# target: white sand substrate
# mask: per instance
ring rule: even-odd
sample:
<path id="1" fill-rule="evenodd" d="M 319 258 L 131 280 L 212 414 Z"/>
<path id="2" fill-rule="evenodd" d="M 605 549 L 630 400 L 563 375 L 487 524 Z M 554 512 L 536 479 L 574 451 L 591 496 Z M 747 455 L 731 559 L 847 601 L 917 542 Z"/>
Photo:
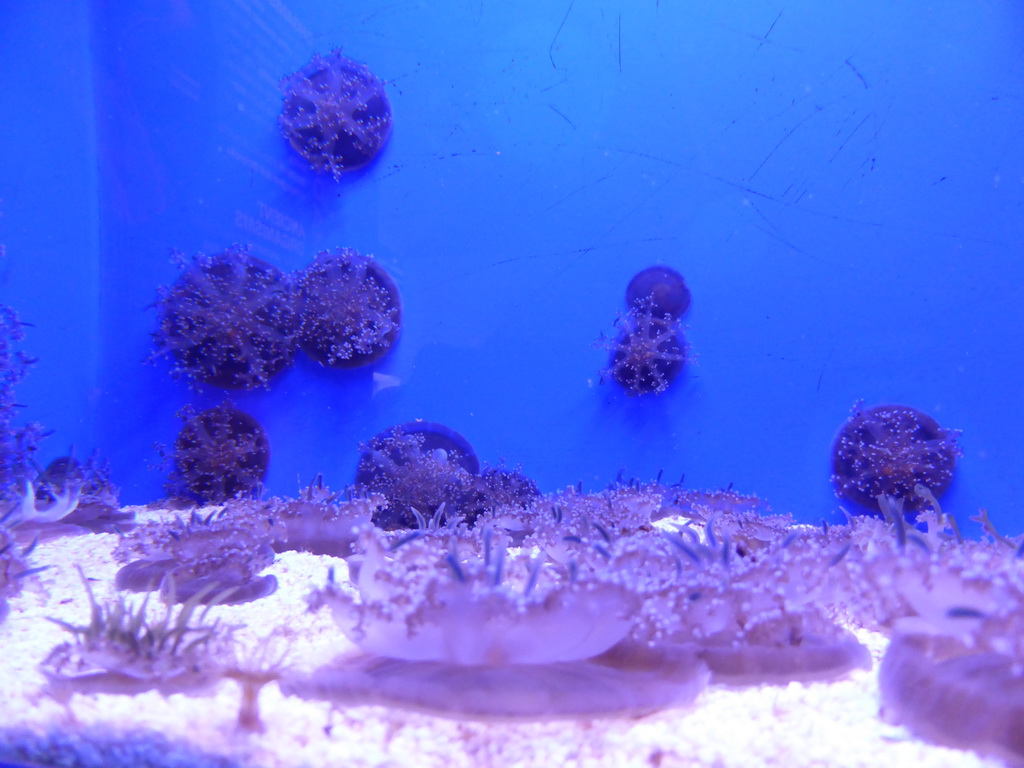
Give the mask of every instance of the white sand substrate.
<path id="1" fill-rule="evenodd" d="M 282 696 L 274 682 L 262 689 L 259 708 L 266 728 L 262 733 L 241 732 L 236 725 L 241 691 L 235 681 L 224 680 L 209 695 L 74 695 L 68 708 L 40 692 L 45 681 L 37 667 L 54 646 L 70 638 L 68 633 L 45 617 L 85 624 L 89 607 L 75 564 L 85 571 L 100 602 L 111 596 L 118 563 L 112 557 L 117 535 L 94 534 L 41 541 L 32 562 L 52 567 L 28 579 L 21 594 L 11 599 L 11 613 L 0 627 L 0 760 L 31 760 L 44 765 L 93 766 L 258 766 L 262 768 L 405 766 L 454 768 L 500 766 L 720 766 L 724 768 L 747 766 L 994 766 L 1000 764 L 965 752 L 925 744 L 880 717 L 875 672 L 861 670 L 838 682 L 741 689 L 708 688 L 691 708 L 667 711 L 643 718 L 524 724 L 461 722 L 379 707 L 332 708 L 329 704 Z M 288 665 L 309 670 L 352 648 L 325 611 L 308 613 L 305 597 L 325 580 L 328 565 L 345 574 L 343 560 L 289 552 L 280 555 L 269 571 L 280 580 L 276 594 L 250 604 L 216 608 L 216 616 L 228 625 L 244 625 L 235 633 L 242 658 L 247 654 L 287 655 Z M 881 635 L 859 631 L 877 661 L 887 642 Z M 139 510 L 142 520 L 156 514 Z"/>

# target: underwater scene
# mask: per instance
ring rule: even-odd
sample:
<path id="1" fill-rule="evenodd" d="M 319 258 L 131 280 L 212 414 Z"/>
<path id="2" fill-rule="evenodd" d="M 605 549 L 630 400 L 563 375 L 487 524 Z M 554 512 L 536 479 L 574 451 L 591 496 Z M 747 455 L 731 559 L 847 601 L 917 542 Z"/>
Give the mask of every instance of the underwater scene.
<path id="1" fill-rule="evenodd" d="M 1024 766 L 1024 8 L 1016 0 L 829 3 L 812 0 L 142 0 L 134 1 L 0 4 L 0 111 L 0 766 L 303 768 L 326 766 Z"/>

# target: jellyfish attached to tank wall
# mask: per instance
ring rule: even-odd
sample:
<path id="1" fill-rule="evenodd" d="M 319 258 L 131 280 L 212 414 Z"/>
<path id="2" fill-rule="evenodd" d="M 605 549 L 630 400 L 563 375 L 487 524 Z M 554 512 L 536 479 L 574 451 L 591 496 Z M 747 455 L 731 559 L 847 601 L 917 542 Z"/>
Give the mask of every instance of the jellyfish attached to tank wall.
<path id="1" fill-rule="evenodd" d="M 599 343 L 611 351 L 608 367 L 601 372 L 602 378 L 612 378 L 622 386 L 629 395 L 660 394 L 679 376 L 685 366 L 688 348 L 679 323 L 669 316 L 657 317 L 648 306 L 643 309 L 632 308 L 615 322 L 620 334 L 614 339 L 604 339 Z"/>
<path id="2" fill-rule="evenodd" d="M 322 57 L 318 52 L 308 64 L 280 81 L 284 95 L 284 105 L 279 120 L 282 133 L 296 151 L 303 156 L 315 171 L 332 174 L 337 181 L 343 173 L 363 167 L 373 160 L 388 139 L 392 125 L 391 108 L 382 83 L 365 65 L 343 56 L 339 48 Z"/>
<path id="3" fill-rule="evenodd" d="M 601 371 L 602 380 L 614 378 L 630 396 L 663 393 L 681 373 L 686 363 L 688 349 L 679 320 L 691 304 L 691 294 L 682 276 L 670 267 L 656 264 L 639 272 L 629 282 L 626 292 L 627 311 L 616 320 L 617 335 L 614 339 L 602 338 L 597 345 L 610 351 L 608 367 Z"/>
<path id="4" fill-rule="evenodd" d="M 219 406 L 196 413 L 188 406 L 179 413 L 185 422 L 174 444 L 173 470 L 166 486 L 168 494 L 188 497 L 203 503 L 217 504 L 241 494 L 251 494 L 264 479 L 269 465 L 270 448 L 266 434 L 255 418 L 237 409 L 226 401 Z"/>
<path id="5" fill-rule="evenodd" d="M 291 279 L 271 264 L 250 255 L 248 246 L 234 245 L 222 252 L 211 256 L 197 255 L 172 286 L 160 290 L 156 305 L 159 316 L 159 328 L 154 334 L 156 349 L 154 357 L 169 353 L 175 358 L 174 372 L 186 375 L 196 381 L 228 389 L 247 390 L 263 386 L 292 363 L 298 344 L 299 321 Z"/>
<path id="6" fill-rule="evenodd" d="M 307 355 L 322 365 L 339 368 L 354 368 L 374 362 L 388 353 L 399 335 L 401 323 L 401 302 L 397 287 L 386 271 L 370 257 L 350 248 L 339 248 L 332 251 L 322 251 L 297 277 L 298 303 L 300 318 L 300 347 Z"/>
<path id="7" fill-rule="evenodd" d="M 957 442 L 959 431 L 942 428 L 932 417 L 911 407 L 899 405 L 883 405 L 865 409 L 857 402 L 851 416 L 838 432 L 832 450 L 832 481 L 837 496 L 877 510 L 879 496 L 889 497 L 902 502 L 903 512 L 915 512 L 930 500 L 914 490 L 919 485 L 925 486 L 936 499 L 944 493 L 952 481 L 957 458 L 963 453 Z"/>

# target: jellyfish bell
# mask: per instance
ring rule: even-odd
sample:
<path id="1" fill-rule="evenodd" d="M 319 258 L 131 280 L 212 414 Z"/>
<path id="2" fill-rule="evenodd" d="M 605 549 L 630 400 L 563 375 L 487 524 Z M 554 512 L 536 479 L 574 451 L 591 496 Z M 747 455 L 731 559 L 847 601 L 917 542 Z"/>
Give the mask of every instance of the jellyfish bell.
<path id="1" fill-rule="evenodd" d="M 356 485 L 374 488 L 379 481 L 382 468 L 375 451 L 383 447 L 388 451 L 390 459 L 399 465 L 406 465 L 411 458 L 399 449 L 399 441 L 406 437 L 418 445 L 417 453 L 438 463 L 453 463 L 471 474 L 480 474 L 480 463 L 476 453 L 467 439 L 462 434 L 440 423 L 418 420 L 395 425 L 381 432 L 368 443 L 360 458 L 356 476 Z"/>
<path id="2" fill-rule="evenodd" d="M 677 320 L 687 312 L 691 303 L 691 294 L 682 275 L 675 270 L 665 265 L 655 265 L 642 270 L 631 279 L 626 289 L 626 303 L 629 308 L 643 309 L 648 306 L 653 314 L 657 317 L 669 316 Z"/>
<path id="3" fill-rule="evenodd" d="M 358 597 L 329 583 L 317 600 L 329 606 L 342 632 L 365 652 L 381 656 L 414 661 L 434 661 L 457 665 L 536 664 L 573 661 L 594 657 L 609 650 L 627 635 L 640 604 L 637 596 L 622 586 L 608 581 L 550 582 L 546 579 L 524 584 L 495 583 L 495 569 L 471 558 L 459 558 L 454 566 L 447 557 L 433 557 L 430 542 L 412 542 L 393 552 L 386 550 L 378 532 L 371 532 L 363 539 L 367 553 L 359 567 L 356 582 Z M 401 591 L 403 608 L 392 604 L 396 591 Z M 512 573 L 518 565 L 510 561 L 502 567 Z"/>

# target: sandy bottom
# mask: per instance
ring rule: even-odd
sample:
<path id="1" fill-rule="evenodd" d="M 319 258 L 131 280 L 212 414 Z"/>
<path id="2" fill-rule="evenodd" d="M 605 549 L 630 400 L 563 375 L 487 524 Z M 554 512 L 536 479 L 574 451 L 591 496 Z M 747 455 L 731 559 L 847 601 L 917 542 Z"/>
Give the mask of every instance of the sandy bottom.
<path id="1" fill-rule="evenodd" d="M 387 766 L 661 766 L 999 766 L 974 754 L 925 744 L 880 717 L 875 672 L 861 670 L 838 682 L 705 691 L 692 707 L 635 719 L 523 724 L 460 722 L 378 707 L 338 708 L 282 696 L 273 682 L 262 690 L 259 706 L 266 729 L 261 733 L 241 733 L 236 726 L 240 698 L 238 684 L 226 680 L 205 697 L 163 696 L 153 692 L 135 696 L 75 695 L 68 708 L 44 695 L 38 665 L 54 646 L 70 638 L 67 632 L 45 619 L 50 615 L 76 624 L 87 621 L 88 605 L 75 565 L 83 567 L 101 601 L 113 592 L 115 534 L 58 538 L 38 544 L 32 563 L 52 566 L 29 580 L 0 629 L 0 760 L 67 766 L 257 766 L 269 768 Z M 326 611 L 313 615 L 306 610 L 305 595 L 325 579 L 328 565 L 344 570 L 344 560 L 285 552 L 267 572 L 277 575 L 280 587 L 274 595 L 251 604 L 216 609 L 223 623 L 241 626 L 236 636 L 244 653 L 287 654 L 290 666 L 314 668 L 350 648 Z M 887 641 L 880 634 L 857 632 L 878 659 Z"/>

